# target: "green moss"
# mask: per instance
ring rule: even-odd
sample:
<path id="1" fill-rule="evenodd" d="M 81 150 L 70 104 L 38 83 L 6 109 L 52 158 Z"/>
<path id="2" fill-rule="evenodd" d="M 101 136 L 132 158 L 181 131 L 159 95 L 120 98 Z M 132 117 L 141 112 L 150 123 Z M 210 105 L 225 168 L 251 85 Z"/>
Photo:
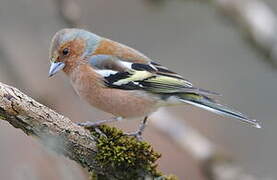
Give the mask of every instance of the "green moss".
<path id="1" fill-rule="evenodd" d="M 148 175 L 155 177 L 163 179 L 167 179 L 172 180 L 171 176 L 168 178 L 163 178 L 160 172 L 157 171 L 157 165 L 156 163 L 157 159 L 161 157 L 161 155 L 153 150 L 153 148 L 146 142 L 139 141 L 133 137 L 125 136 L 122 131 L 115 128 L 109 127 L 105 125 L 100 125 L 99 130 L 103 133 L 100 133 L 94 130 L 91 131 L 92 135 L 97 138 L 97 145 L 98 151 L 96 157 L 96 159 L 99 165 L 108 172 L 115 175 L 115 179 L 141 179 L 143 176 Z M 102 175 L 97 175 L 93 174 L 92 179 L 107 179 Z"/>
<path id="2" fill-rule="evenodd" d="M 6 118 L 6 117 L 0 114 L 0 119 L 5 120 Z"/>
<path id="3" fill-rule="evenodd" d="M 5 120 L 6 118 L 5 114 L 6 114 L 5 110 L 2 108 L 0 108 L 0 119 Z"/>

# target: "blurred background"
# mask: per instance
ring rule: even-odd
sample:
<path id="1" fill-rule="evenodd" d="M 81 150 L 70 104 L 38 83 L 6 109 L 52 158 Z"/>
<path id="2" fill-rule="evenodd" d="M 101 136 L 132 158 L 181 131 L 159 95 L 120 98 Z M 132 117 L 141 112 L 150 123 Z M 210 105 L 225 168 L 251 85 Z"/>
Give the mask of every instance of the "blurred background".
<path id="1" fill-rule="evenodd" d="M 224 96 L 219 98 L 223 103 L 228 104 L 245 113 L 262 121 L 263 129 L 257 129 L 250 127 L 235 120 L 222 117 L 213 114 L 190 106 L 171 107 L 166 109 L 172 118 L 177 117 L 196 129 L 234 158 L 247 171 L 264 179 L 277 179 L 277 140 L 277 121 L 276 117 L 277 97 L 277 71 L 275 63 L 266 52 L 251 44 L 252 40 L 245 37 L 236 23 L 222 14 L 212 1 L 198 0 L 119 0 L 113 1 L 93 0 L 0 0 L 0 81 L 18 88 L 35 99 L 77 122 L 92 120 L 101 120 L 111 116 L 92 108 L 80 100 L 73 90 L 66 76 L 61 73 L 52 78 L 48 78 L 48 70 L 49 66 L 48 53 L 50 41 L 55 32 L 62 28 L 78 26 L 98 34 L 128 45 L 139 50 L 156 61 L 179 73 L 191 81 L 197 86 L 219 92 Z M 74 162 L 45 149 L 36 139 L 28 137 L 21 131 L 14 128 L 4 121 L 0 121 L 0 180 L 7 180 L 83 180 L 87 179 L 86 173 Z M 155 129 L 150 124 L 145 133 L 145 139 L 153 145 L 156 150 L 162 153 L 162 157 L 159 162 L 160 168 L 163 172 L 177 175 L 181 179 L 205 180 L 195 160 L 184 150 L 179 147 L 166 136 Z M 128 122 L 124 121 L 115 125 L 127 131 L 135 129 L 140 121 Z M 277 0 L 265 0 L 264 2 L 277 12 Z M 260 17 L 260 21 L 267 21 L 266 17 Z"/>

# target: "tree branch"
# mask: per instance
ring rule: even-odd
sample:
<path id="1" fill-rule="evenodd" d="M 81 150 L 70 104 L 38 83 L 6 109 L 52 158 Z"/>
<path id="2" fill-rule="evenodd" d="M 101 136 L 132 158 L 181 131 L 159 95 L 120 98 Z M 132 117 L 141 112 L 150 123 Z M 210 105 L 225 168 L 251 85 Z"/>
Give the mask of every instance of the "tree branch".
<path id="1" fill-rule="evenodd" d="M 256 49 L 268 58 L 267 59 L 271 63 L 273 67 L 277 68 L 277 40 L 276 36 L 277 30 L 277 17 L 275 13 L 266 3 L 261 0 L 213 0 L 211 1 L 220 12 L 231 19 L 242 31 L 244 35 L 249 38 Z"/>
<path id="2" fill-rule="evenodd" d="M 161 176 L 156 170 L 156 166 L 155 161 L 161 156 L 154 152 L 150 145 L 145 142 L 140 142 L 133 138 L 124 136 L 122 132 L 114 128 L 110 128 L 106 126 L 100 128 L 104 135 L 95 130 L 89 131 L 75 124 L 69 119 L 59 114 L 34 100 L 15 88 L 4 84 L 0 82 L 0 119 L 7 121 L 13 126 L 22 130 L 28 135 L 35 136 L 51 149 L 66 156 L 80 164 L 82 167 L 87 168 L 89 172 L 93 172 L 99 175 L 104 176 L 109 179 L 120 179 L 128 177 L 132 179 L 144 178 L 148 177 L 152 178 Z M 167 178 L 162 176 L 162 179 L 167 179 Z"/>
<path id="3" fill-rule="evenodd" d="M 261 0 L 198 0 L 202 2 L 206 2 L 211 4 L 223 15 L 228 18 L 233 22 L 236 27 L 242 34 L 251 46 L 253 46 L 255 50 L 265 57 L 264 60 L 266 60 L 272 67 L 277 68 L 277 35 L 276 37 L 277 29 L 277 17 L 274 11 L 265 1 Z M 155 3 L 165 4 L 164 1 L 166 0 L 147 0 L 148 2 Z"/>
<path id="4" fill-rule="evenodd" d="M 13 126 L 22 130 L 28 135 L 36 136 L 48 147 L 53 150 L 66 156 L 80 164 L 82 167 L 87 168 L 89 172 L 104 175 L 110 179 L 121 178 L 133 176 L 147 178 L 159 177 L 162 179 L 175 179 L 172 177 L 161 176 L 155 169 L 155 162 L 159 156 L 146 142 L 138 142 L 133 138 L 126 137 L 120 132 L 114 128 L 100 128 L 104 135 L 95 131 L 89 131 L 76 125 L 69 119 L 44 106 L 13 87 L 0 83 L 0 119 L 7 121 Z M 180 123 L 161 110 L 158 117 L 154 117 L 152 121 L 153 125 L 160 130 L 168 135 L 181 147 L 189 151 L 199 163 L 203 171 L 209 178 L 214 180 L 239 179 L 243 177 L 249 177 L 253 179 L 258 179 L 246 173 L 237 165 L 224 156 L 222 154 L 215 145 L 193 129 Z M 135 152 L 142 152 L 145 156 L 139 159 L 135 158 L 142 155 Z M 125 153 L 132 149 L 133 157 Z M 123 149 L 125 156 L 121 156 L 122 152 L 117 149 Z M 118 154 L 110 154 L 118 150 Z M 130 169 L 137 169 L 131 173 Z M 149 164 L 144 167 L 140 164 Z M 113 167 L 108 165 L 113 164 Z"/>
<path id="5" fill-rule="evenodd" d="M 183 122 L 183 121 L 173 118 L 164 110 L 160 110 L 159 112 L 153 115 L 155 117 L 151 121 L 152 125 L 160 131 L 165 134 L 175 143 L 180 147 L 191 154 L 198 163 L 203 173 L 207 179 L 212 180 L 222 180 L 245 179 L 249 179 L 254 180 L 261 179 L 251 174 L 247 173 L 240 165 L 235 162 L 228 156 L 221 151 L 220 148 L 210 141 L 204 136 L 196 130 Z"/>

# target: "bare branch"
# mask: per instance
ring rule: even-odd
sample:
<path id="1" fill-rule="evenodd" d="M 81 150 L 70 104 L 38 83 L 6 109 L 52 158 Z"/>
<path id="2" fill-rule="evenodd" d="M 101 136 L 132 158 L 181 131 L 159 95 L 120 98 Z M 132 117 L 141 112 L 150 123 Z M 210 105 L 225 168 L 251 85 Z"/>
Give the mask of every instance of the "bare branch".
<path id="1" fill-rule="evenodd" d="M 139 142 L 133 138 L 124 136 L 114 128 L 105 127 L 104 130 L 105 136 L 101 135 L 94 130 L 89 131 L 76 125 L 69 119 L 44 106 L 13 87 L 0 83 L 0 119 L 7 121 L 13 126 L 22 130 L 28 135 L 35 136 L 50 148 L 66 156 L 80 164 L 83 167 L 94 173 L 103 175 L 109 179 L 113 179 L 119 177 L 123 178 L 133 172 L 132 176 L 139 173 L 139 177 L 155 177 L 160 176 L 155 170 L 155 162 L 160 155 L 154 152 L 150 145 L 145 142 Z M 123 169 L 116 168 L 118 162 Z M 124 153 L 126 151 L 131 152 L 131 155 Z M 110 156 L 106 151 L 113 152 Z M 114 145 L 116 149 L 112 149 Z M 136 168 L 136 172 L 132 170 Z M 126 167 L 131 169 L 125 169 Z"/>
<path id="2" fill-rule="evenodd" d="M 276 38 L 277 30 L 277 17 L 273 10 L 265 3 L 260 0 L 212 0 L 215 6 L 226 16 L 232 19 L 247 37 L 251 39 L 257 49 L 263 54 L 270 59 L 272 64 L 276 67 L 277 63 L 277 36 Z"/>

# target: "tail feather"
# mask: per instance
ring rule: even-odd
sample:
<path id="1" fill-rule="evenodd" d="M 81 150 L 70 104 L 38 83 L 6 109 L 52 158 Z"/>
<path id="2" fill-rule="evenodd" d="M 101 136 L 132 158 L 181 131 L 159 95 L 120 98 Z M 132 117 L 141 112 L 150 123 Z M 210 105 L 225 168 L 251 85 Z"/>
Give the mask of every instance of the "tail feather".
<path id="1" fill-rule="evenodd" d="M 205 96 L 194 94 L 184 94 L 179 96 L 179 100 L 186 103 L 193 105 L 212 112 L 220 115 L 232 117 L 238 119 L 242 122 L 249 124 L 257 128 L 261 128 L 261 126 L 259 122 L 257 120 L 249 118 L 249 117 L 233 109 L 223 105 L 219 104 L 215 102 L 211 99 Z"/>

